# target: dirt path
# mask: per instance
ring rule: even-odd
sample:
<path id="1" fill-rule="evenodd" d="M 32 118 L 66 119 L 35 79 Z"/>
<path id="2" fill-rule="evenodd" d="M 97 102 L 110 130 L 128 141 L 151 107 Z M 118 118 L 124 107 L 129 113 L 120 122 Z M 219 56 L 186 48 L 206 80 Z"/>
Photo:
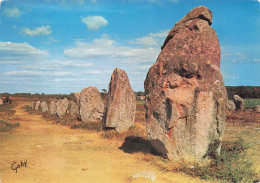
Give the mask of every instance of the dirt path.
<path id="1" fill-rule="evenodd" d="M 145 161 L 146 156 L 153 156 L 151 155 L 145 155 L 142 153 L 128 154 L 119 149 L 123 142 L 104 139 L 96 132 L 92 132 L 78 129 L 74 131 L 68 127 L 59 125 L 55 125 L 44 119 L 39 115 L 31 115 L 21 109 L 21 105 L 26 103 L 20 102 L 16 109 L 16 115 L 20 120 L 20 127 L 10 132 L 0 133 L 0 183 L 11 183 L 15 182 L 24 183 L 44 183 L 61 182 L 59 183 L 73 182 L 82 183 L 80 182 L 94 183 L 99 182 L 106 183 L 143 182 L 151 182 L 146 179 L 131 179 L 132 174 L 145 170 L 153 170 L 157 175 L 155 182 L 174 182 L 178 183 L 183 182 L 204 182 L 204 181 L 181 174 L 163 171 L 156 167 L 151 165 L 151 161 Z M 15 162 L 13 169 L 22 161 L 27 162 L 26 166 L 20 167 L 17 171 L 11 169 L 11 165 Z"/>

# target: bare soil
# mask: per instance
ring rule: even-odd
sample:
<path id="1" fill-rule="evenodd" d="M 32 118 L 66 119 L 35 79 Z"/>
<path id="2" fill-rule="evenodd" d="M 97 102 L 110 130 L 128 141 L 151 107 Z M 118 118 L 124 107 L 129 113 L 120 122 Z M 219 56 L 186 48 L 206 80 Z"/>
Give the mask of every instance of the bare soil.
<path id="1" fill-rule="evenodd" d="M 70 182 L 109 183 L 124 182 L 128 183 L 137 182 L 151 182 L 143 178 L 131 179 L 132 174 L 145 170 L 152 170 L 158 175 L 154 182 L 179 183 L 194 183 L 209 182 L 180 173 L 172 171 L 175 165 L 171 162 L 162 158 L 146 152 L 141 148 L 136 151 L 131 151 L 131 144 L 124 143 L 124 140 L 114 139 L 110 140 L 102 137 L 102 132 L 89 131 L 80 129 L 72 129 L 67 126 L 58 125 L 44 119 L 40 115 L 34 114 L 30 114 L 20 107 L 28 103 L 28 101 L 19 101 L 15 109 L 14 119 L 20 123 L 20 127 L 8 132 L 0 133 L 0 182 L 5 183 L 23 183 L 38 182 L 36 183 L 57 182 L 63 183 Z M 15 161 L 13 168 L 17 167 L 21 161 L 27 162 L 26 166 L 19 167 L 17 171 L 10 168 Z M 141 139 L 140 143 L 146 143 L 146 141 Z M 128 147 L 122 146 L 123 144 Z"/>

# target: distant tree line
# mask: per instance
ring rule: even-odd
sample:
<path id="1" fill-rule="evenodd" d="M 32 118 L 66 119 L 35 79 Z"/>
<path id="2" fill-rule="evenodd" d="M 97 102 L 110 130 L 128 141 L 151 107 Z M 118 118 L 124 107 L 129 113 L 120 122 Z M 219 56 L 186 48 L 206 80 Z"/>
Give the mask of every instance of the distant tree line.
<path id="1" fill-rule="evenodd" d="M 56 99 L 61 99 L 66 98 L 70 100 L 74 100 L 74 97 L 75 99 L 74 93 L 66 94 L 46 94 L 42 93 L 42 94 L 37 93 L 33 94 L 29 93 L 16 93 L 12 94 L 6 93 L 0 93 L 0 96 L 1 98 L 9 96 L 18 97 L 28 98 L 33 99 L 41 100 Z"/>
<path id="2" fill-rule="evenodd" d="M 231 99 L 233 98 L 233 95 L 238 95 L 243 98 L 260 98 L 260 86 L 226 86 L 227 91 L 228 95 L 228 98 Z M 37 94 L 25 93 L 16 93 L 12 94 L 6 93 L 0 93 L 0 97 L 4 97 L 11 96 L 18 97 L 31 98 L 40 100 L 49 99 L 62 99 L 66 97 L 67 99 L 72 100 L 75 98 L 74 93 L 66 94 L 47 94 L 41 93 L 43 94 L 35 93 Z M 101 96 L 103 100 L 106 100 L 107 96 L 107 90 L 103 89 L 101 93 Z M 139 92 L 135 92 L 137 99 L 141 98 L 140 97 L 145 95 L 146 94 L 142 91 L 137 91 Z"/>
<path id="3" fill-rule="evenodd" d="M 233 95 L 238 95 L 243 98 L 260 98 L 260 86 L 226 86 L 227 91 L 228 95 L 228 98 L 231 99 L 233 98 Z"/>

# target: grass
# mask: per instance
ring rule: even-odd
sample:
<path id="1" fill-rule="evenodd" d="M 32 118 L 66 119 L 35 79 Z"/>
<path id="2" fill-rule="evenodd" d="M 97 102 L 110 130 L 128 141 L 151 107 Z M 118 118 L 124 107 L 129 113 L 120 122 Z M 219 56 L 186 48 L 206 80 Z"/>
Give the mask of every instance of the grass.
<path id="1" fill-rule="evenodd" d="M 5 112 L 11 113 L 14 114 L 15 112 L 15 110 L 11 110 L 15 107 L 13 105 L 7 104 L 2 104 L 4 105 L 0 105 L 0 113 Z"/>
<path id="2" fill-rule="evenodd" d="M 210 159 L 210 163 L 206 165 L 201 165 L 197 163 L 195 164 L 184 164 L 180 170 L 191 176 L 198 176 L 204 179 L 219 180 L 223 182 L 241 183 L 242 182 L 252 182 L 258 178 L 256 172 L 248 154 L 248 150 L 250 149 L 250 145 L 245 143 L 243 139 L 239 138 L 233 141 L 226 141 L 222 143 L 222 147 L 220 155 L 213 154 L 214 145 L 209 149 L 207 154 Z"/>
<path id="3" fill-rule="evenodd" d="M 103 128 L 102 121 L 99 121 L 95 122 L 81 122 L 73 124 L 71 126 L 72 129 L 76 129 L 79 128 L 88 130 L 92 131 L 96 131 L 98 132 L 102 130 Z"/>
<path id="4" fill-rule="evenodd" d="M 260 105 L 260 98 L 256 98 L 254 99 L 245 99 L 245 108 L 253 108 L 257 105 Z"/>
<path id="5" fill-rule="evenodd" d="M 5 132 L 10 130 L 16 127 L 20 126 L 20 124 L 18 123 L 13 123 L 7 122 L 3 120 L 0 120 L 0 132 Z"/>

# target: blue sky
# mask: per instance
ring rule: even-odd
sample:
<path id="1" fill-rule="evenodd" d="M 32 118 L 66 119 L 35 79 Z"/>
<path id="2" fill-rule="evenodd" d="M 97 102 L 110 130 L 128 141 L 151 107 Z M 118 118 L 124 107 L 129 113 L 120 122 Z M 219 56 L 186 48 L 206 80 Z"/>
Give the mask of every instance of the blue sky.
<path id="1" fill-rule="evenodd" d="M 160 51 L 161 46 L 171 28 L 192 9 L 201 5 L 207 6 L 213 13 L 213 22 L 212 26 L 217 32 L 222 51 L 221 62 L 221 71 L 226 85 L 233 86 L 239 85 L 260 86 L 260 0 L 25 0 L 1 0 L 0 15 L 0 93 L 5 92 L 14 93 L 19 92 L 42 93 L 68 93 L 79 91 L 88 86 L 96 86 L 99 90 L 108 88 L 109 81 L 114 68 L 118 67 L 126 71 L 129 77 L 132 87 L 136 91 L 144 91 L 143 83 L 150 66 L 154 64 Z"/>

